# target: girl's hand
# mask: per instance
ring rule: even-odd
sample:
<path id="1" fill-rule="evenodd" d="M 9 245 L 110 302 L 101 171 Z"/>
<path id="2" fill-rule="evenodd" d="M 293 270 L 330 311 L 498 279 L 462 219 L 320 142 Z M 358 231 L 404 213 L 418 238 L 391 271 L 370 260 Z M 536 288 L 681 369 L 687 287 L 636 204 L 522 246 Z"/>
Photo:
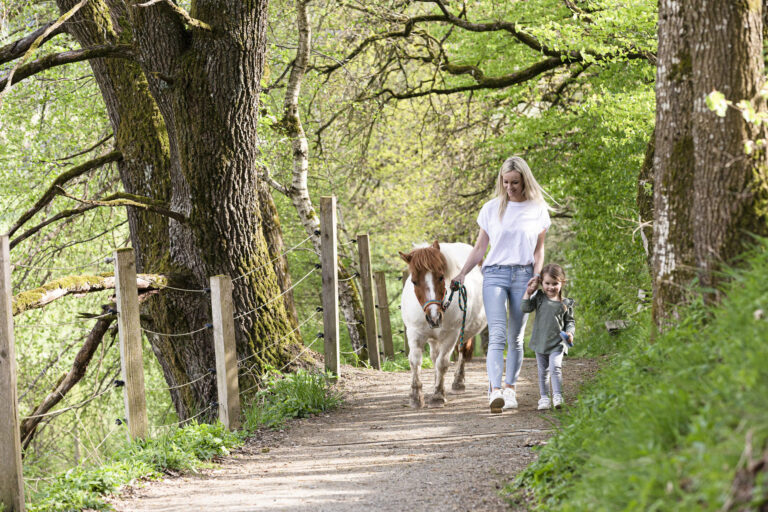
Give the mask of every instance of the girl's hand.
<path id="1" fill-rule="evenodd" d="M 528 295 L 532 295 L 538 288 L 539 286 L 539 282 L 537 277 L 532 277 L 527 284 L 526 292 Z"/>
<path id="2" fill-rule="evenodd" d="M 569 332 L 565 333 L 568 335 L 569 341 L 572 345 L 574 341 L 574 339 L 573 334 Z"/>
<path id="3" fill-rule="evenodd" d="M 451 280 L 451 284 L 455 282 L 460 283 L 458 284 L 463 284 L 465 277 L 465 275 L 461 273 L 459 273 Z"/>

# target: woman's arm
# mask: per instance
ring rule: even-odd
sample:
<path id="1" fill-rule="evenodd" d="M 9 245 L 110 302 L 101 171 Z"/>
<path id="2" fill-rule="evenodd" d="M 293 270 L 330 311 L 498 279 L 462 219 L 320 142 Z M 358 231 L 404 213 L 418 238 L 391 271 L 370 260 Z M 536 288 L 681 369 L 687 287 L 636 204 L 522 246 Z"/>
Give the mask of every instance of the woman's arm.
<path id="1" fill-rule="evenodd" d="M 475 245 L 469 255 L 462 269 L 452 280 L 463 284 L 464 279 L 467 273 L 468 273 L 478 264 L 482 261 L 483 256 L 484 256 L 489 244 L 489 235 L 481 228 Z"/>
<path id="2" fill-rule="evenodd" d="M 537 243 L 534 252 L 534 277 L 538 278 L 540 283 L 541 276 L 540 275 L 544 264 L 545 244 L 546 232 L 547 232 L 545 228 L 538 236 Z"/>

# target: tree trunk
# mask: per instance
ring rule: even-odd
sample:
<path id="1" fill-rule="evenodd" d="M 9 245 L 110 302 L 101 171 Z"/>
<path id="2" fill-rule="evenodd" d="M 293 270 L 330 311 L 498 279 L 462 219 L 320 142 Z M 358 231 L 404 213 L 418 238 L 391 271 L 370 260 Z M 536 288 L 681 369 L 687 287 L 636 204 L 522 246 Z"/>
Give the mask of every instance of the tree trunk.
<path id="1" fill-rule="evenodd" d="M 129 210 L 129 223 L 139 271 L 181 276 L 191 289 L 207 289 L 210 275 L 226 274 L 236 278 L 234 290 L 238 359 L 249 358 L 240 376 L 241 389 L 250 388 L 265 364 L 283 367 L 298 350 L 296 334 L 290 334 L 291 322 L 282 301 L 267 302 L 280 293 L 264 230 L 263 204 L 256 177 L 258 100 L 265 48 L 266 1 L 243 2 L 219 0 L 192 3 L 197 9 L 191 14 L 205 23 L 186 20 L 170 5 L 162 2 L 141 8 L 134 2 L 91 0 L 80 10 L 68 28 L 83 47 L 99 42 L 131 41 L 142 65 L 101 59 L 91 62 L 115 131 L 117 145 L 125 157 L 119 167 L 125 191 L 167 201 L 173 210 L 189 218 L 183 223 L 154 214 Z M 150 341 L 170 387 L 186 383 L 209 371 L 215 358 L 209 329 L 182 338 L 151 334 Z M 210 299 L 207 294 L 168 290 L 144 304 L 144 313 L 152 317 L 151 330 L 163 333 L 181 333 L 195 331 L 210 321 Z M 217 399 L 214 379 L 204 379 L 195 384 L 172 390 L 172 397 L 179 417 L 184 419 L 208 407 Z M 58 0 L 61 10 L 72 6 L 74 0 Z M 270 217 L 271 230 L 280 223 Z"/>
<path id="2" fill-rule="evenodd" d="M 644 249 L 649 270 L 653 275 L 653 254 L 651 250 L 651 240 L 653 239 L 654 195 L 654 168 L 655 142 L 655 127 L 646 148 L 646 153 L 638 178 L 638 185 L 636 198 L 636 202 L 638 209 L 639 232 L 642 239 Z"/>
<path id="3" fill-rule="evenodd" d="M 690 194 L 694 179 L 694 154 L 691 113 L 693 108 L 691 54 L 689 42 L 692 32 L 683 10 L 683 3 L 676 0 L 659 0 L 659 31 L 656 97 L 657 107 L 656 111 L 653 191 L 654 195 L 653 262 L 653 304 L 652 313 L 655 325 L 660 328 L 678 318 L 677 308 L 686 302 L 689 286 L 695 274 L 695 260 L 692 233 Z"/>
<path id="4" fill-rule="evenodd" d="M 696 172 L 693 189 L 694 235 L 696 260 L 701 284 L 710 289 L 704 296 L 709 300 L 716 300 L 717 294 L 714 289 L 722 279 L 718 272 L 722 264 L 731 263 L 752 241 L 748 233 L 763 234 L 767 233 L 765 205 L 766 191 L 765 151 L 760 151 L 750 155 L 745 154 L 745 141 L 755 139 L 758 134 L 754 126 L 746 121 L 738 110 L 728 109 L 724 117 L 719 117 L 706 106 L 705 99 L 710 92 L 717 90 L 734 102 L 746 99 L 753 102 L 757 110 L 763 110 L 763 103 L 759 96 L 763 84 L 762 27 L 761 3 L 729 0 L 694 0 L 688 5 L 694 31 L 692 40 L 694 105 L 693 126 Z"/>

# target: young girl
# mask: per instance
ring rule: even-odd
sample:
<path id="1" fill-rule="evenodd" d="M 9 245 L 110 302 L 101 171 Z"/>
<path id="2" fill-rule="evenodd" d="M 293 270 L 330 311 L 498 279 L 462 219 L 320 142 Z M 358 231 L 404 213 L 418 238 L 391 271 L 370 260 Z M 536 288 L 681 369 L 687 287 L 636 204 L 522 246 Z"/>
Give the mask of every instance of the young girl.
<path id="1" fill-rule="evenodd" d="M 529 282 L 521 303 L 522 313 L 536 312 L 530 344 L 531 349 L 536 353 L 540 394 L 538 405 L 539 410 L 549 409 L 552 405 L 557 409 L 563 405 L 562 390 L 562 365 L 563 353 L 567 351 L 560 333 L 564 331 L 568 339 L 568 343 L 572 345 L 575 326 L 573 311 L 573 299 L 562 299 L 562 287 L 566 280 L 563 268 L 556 264 L 548 264 L 541 269 L 541 290 L 538 290 L 538 282 L 534 279 Z M 548 382 L 550 370 L 552 374 L 552 402 L 548 396 L 549 386 Z"/>

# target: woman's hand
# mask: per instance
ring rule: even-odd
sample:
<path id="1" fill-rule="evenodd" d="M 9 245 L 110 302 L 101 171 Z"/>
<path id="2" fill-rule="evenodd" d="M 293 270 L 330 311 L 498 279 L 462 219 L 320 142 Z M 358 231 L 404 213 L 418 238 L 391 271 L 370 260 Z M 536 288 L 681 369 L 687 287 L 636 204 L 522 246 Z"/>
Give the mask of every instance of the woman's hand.
<path id="1" fill-rule="evenodd" d="M 456 282 L 460 284 L 463 284 L 465 278 L 465 274 L 461 273 L 459 273 L 451 280 L 451 284 L 454 284 L 452 283 Z"/>
<path id="2" fill-rule="evenodd" d="M 531 295 L 538 289 L 539 285 L 539 278 L 537 277 L 532 277 L 527 284 L 526 292 L 529 296 Z"/>
<path id="3" fill-rule="evenodd" d="M 568 332 L 566 332 L 567 335 L 569 339 L 570 344 L 572 345 L 574 342 L 574 338 L 572 333 Z"/>

